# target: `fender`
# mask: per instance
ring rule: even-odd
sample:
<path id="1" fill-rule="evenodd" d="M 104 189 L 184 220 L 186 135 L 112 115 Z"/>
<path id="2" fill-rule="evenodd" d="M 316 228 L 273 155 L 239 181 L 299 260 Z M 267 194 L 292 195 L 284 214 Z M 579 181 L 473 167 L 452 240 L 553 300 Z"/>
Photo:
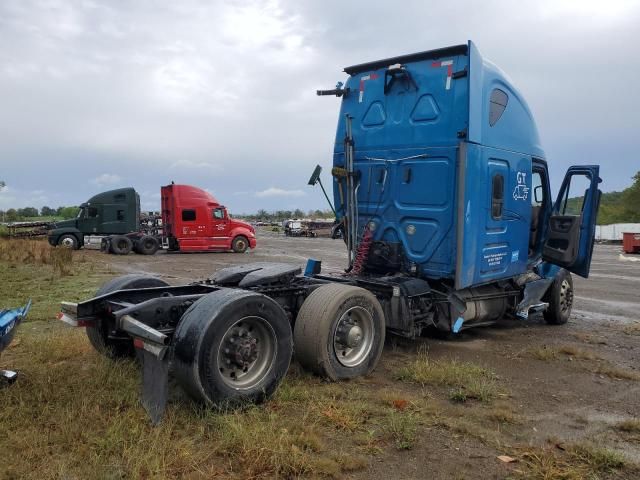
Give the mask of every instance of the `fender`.
<path id="1" fill-rule="evenodd" d="M 251 229 L 244 226 L 236 226 L 231 229 L 230 235 L 230 244 L 238 236 L 244 236 L 248 239 L 250 248 L 255 248 L 256 244 L 256 238 L 255 234 Z"/>
<path id="2" fill-rule="evenodd" d="M 60 237 L 65 234 L 73 234 L 78 240 L 78 244 L 81 248 L 83 246 L 84 236 L 82 232 L 74 227 L 61 227 L 49 231 L 48 236 L 48 240 L 51 246 L 56 246 Z"/>

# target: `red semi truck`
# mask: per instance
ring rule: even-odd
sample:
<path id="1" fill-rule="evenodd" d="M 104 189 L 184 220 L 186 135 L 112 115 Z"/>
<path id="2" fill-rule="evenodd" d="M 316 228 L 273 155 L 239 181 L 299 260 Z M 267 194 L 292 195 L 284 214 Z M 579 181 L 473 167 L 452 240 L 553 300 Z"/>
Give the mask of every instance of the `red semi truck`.
<path id="1" fill-rule="evenodd" d="M 206 191 L 192 186 L 171 184 L 161 188 L 161 196 L 162 220 L 169 250 L 177 250 L 185 252 L 221 250 L 232 250 L 239 253 L 256 246 L 255 228 L 248 223 L 232 219 L 229 215 L 226 208 L 217 201 L 211 194 Z"/>
<path id="2" fill-rule="evenodd" d="M 47 232 L 50 245 L 62 245 L 76 249 L 96 240 L 101 241 L 103 251 L 118 254 L 128 254 L 132 251 L 147 255 L 153 254 L 162 246 L 171 251 L 191 252 L 198 251 L 232 250 L 239 253 L 256 246 L 255 229 L 247 223 L 230 218 L 225 207 L 206 191 L 193 186 L 171 184 L 161 188 L 162 210 L 160 216 L 141 216 L 139 195 L 132 187 L 99 193 L 81 205 L 77 218 L 55 223 Z"/>

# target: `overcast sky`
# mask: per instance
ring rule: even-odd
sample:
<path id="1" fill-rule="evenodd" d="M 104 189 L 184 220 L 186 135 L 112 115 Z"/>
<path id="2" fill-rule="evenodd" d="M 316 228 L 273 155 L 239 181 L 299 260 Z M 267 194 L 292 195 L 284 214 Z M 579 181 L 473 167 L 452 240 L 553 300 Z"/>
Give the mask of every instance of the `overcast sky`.
<path id="1" fill-rule="evenodd" d="M 112 1 L 1 0 L 0 5 L 0 176 L 8 185 L 0 194 L 0 208 L 78 204 L 101 190 L 132 185 L 142 194 L 143 209 L 159 209 L 159 186 L 171 182 L 192 184 L 210 190 L 234 212 L 253 212 L 259 209 L 327 208 L 319 189 L 305 185 L 317 162 L 325 167 L 324 180 L 330 185 L 329 167 L 340 100 L 333 97 L 315 97 L 316 88 L 331 88 L 346 77 L 341 68 L 352 64 L 474 40 L 484 56 L 503 68 L 522 91 L 536 117 L 553 179 L 554 193 L 569 164 L 601 163 L 604 191 L 624 189 L 639 168 L 640 96 L 637 85 L 640 77 L 640 1 L 613 0 L 461 1 L 277 1 Z"/>

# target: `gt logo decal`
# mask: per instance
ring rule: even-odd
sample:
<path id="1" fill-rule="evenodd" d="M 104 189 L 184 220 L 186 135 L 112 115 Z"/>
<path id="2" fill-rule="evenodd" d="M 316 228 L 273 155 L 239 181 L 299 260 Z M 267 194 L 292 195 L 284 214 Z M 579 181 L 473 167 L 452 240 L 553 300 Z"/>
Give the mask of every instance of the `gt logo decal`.
<path id="1" fill-rule="evenodd" d="M 526 201 L 528 197 L 529 187 L 526 186 L 526 180 L 527 172 L 517 172 L 516 176 L 517 184 L 514 189 L 513 196 L 514 200 L 522 200 Z"/>

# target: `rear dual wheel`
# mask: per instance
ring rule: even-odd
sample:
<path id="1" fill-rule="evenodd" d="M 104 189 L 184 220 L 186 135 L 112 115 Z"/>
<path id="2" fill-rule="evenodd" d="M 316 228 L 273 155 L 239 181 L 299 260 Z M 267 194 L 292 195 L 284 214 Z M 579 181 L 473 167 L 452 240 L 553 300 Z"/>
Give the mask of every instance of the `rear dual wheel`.
<path id="1" fill-rule="evenodd" d="M 287 315 L 279 304 L 267 296 L 253 292 L 233 289 L 223 289 L 202 297 L 189 308 L 182 317 L 174 335 L 174 362 L 176 379 L 185 391 L 196 400 L 222 408 L 231 408 L 248 403 L 261 403 L 273 393 L 288 370 L 293 350 L 291 327 Z"/>
<path id="2" fill-rule="evenodd" d="M 128 255 L 132 251 L 133 247 L 133 243 L 131 239 L 123 235 L 118 235 L 111 238 L 110 243 L 110 249 L 112 253 L 119 255 Z"/>
<path id="3" fill-rule="evenodd" d="M 134 248 L 135 252 L 144 255 L 152 255 L 156 253 L 159 248 L 159 244 L 158 240 L 154 237 L 149 235 L 144 235 L 135 243 Z"/>
<path id="4" fill-rule="evenodd" d="M 376 297 L 370 292 L 362 288 L 344 284 L 327 284 L 316 289 L 305 300 L 297 316 L 294 331 L 296 359 L 306 369 L 333 381 L 352 378 L 367 375 L 373 371 L 379 361 L 384 347 L 385 331 L 385 320 L 383 311 Z"/>

